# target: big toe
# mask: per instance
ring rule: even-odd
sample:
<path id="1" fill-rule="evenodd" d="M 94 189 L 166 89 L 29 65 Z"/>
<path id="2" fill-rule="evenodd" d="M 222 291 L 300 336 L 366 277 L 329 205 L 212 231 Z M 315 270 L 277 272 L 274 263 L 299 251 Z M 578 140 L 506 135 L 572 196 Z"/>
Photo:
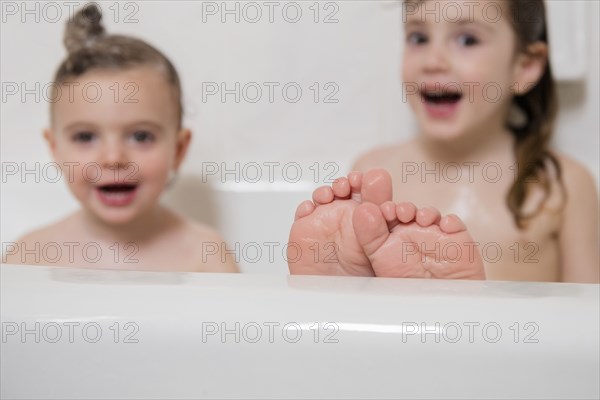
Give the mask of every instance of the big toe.
<path id="1" fill-rule="evenodd" d="M 296 221 L 309 215 L 315 210 L 315 206 L 312 201 L 307 200 L 303 202 L 297 207 L 294 220 Z"/>
<path id="2" fill-rule="evenodd" d="M 392 200 L 392 180 L 390 174 L 384 169 L 373 169 L 364 173 L 362 178 L 361 197 L 363 202 L 372 203 L 379 205 Z"/>
<path id="3" fill-rule="evenodd" d="M 352 221 L 354 230 L 358 243 L 362 246 L 363 250 L 367 256 L 373 255 L 386 241 L 390 233 L 385 219 L 379 207 L 371 203 L 363 203 L 354 210 Z"/>
<path id="4" fill-rule="evenodd" d="M 466 230 L 466 227 L 462 220 L 455 214 L 449 214 L 441 219 L 440 226 L 442 231 L 449 234 L 458 233 Z"/>

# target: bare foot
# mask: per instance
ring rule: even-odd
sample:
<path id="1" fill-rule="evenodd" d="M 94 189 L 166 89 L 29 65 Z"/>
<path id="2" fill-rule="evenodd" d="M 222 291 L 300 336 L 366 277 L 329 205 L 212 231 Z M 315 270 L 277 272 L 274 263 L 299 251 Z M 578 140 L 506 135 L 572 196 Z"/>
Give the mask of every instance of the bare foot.
<path id="1" fill-rule="evenodd" d="M 313 201 L 305 201 L 298 206 L 295 217 L 295 221 L 291 229 L 287 251 L 288 265 L 291 274 L 308 275 L 340 275 L 371 276 L 375 275 L 368 258 L 357 240 L 353 226 L 353 212 L 359 204 L 368 202 L 379 205 L 392 199 L 392 190 L 391 177 L 385 170 L 377 169 L 364 173 L 352 172 L 346 177 L 337 179 L 332 186 L 323 186 L 313 191 Z"/>
<path id="2" fill-rule="evenodd" d="M 378 206 L 371 204 L 363 204 L 357 207 L 353 216 L 353 224 L 357 239 L 370 261 L 376 276 L 387 277 L 455 279 L 485 279 L 483 262 L 474 242 L 460 218 L 452 214 L 442 218 L 438 210 L 430 207 L 417 210 L 414 204 L 408 202 L 396 204 L 389 201 Z"/>

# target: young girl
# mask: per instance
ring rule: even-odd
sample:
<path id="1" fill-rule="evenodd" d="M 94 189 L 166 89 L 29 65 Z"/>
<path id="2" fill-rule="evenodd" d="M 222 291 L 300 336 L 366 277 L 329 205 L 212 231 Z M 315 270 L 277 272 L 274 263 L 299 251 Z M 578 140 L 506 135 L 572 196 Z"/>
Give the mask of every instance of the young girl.
<path id="1" fill-rule="evenodd" d="M 105 34 L 99 9 L 92 4 L 79 11 L 67 25 L 65 40 L 68 55 L 57 71 L 54 82 L 60 87 L 61 96 L 51 107 L 51 126 L 44 134 L 54 159 L 61 167 L 70 190 L 81 204 L 81 209 L 63 220 L 27 235 L 17 242 L 19 251 L 7 252 L 6 263 L 172 271 L 197 271 L 238 272 L 237 267 L 231 258 L 217 250 L 224 249 L 222 238 L 211 229 L 184 219 L 159 204 L 159 198 L 182 163 L 191 139 L 190 131 L 182 127 L 181 89 L 178 74 L 169 60 L 151 45 L 131 37 Z"/>
<path id="2" fill-rule="evenodd" d="M 548 59 L 547 29 L 543 0 L 453 2 L 453 12 L 444 13 L 445 2 L 408 0 L 404 3 L 406 43 L 403 58 L 404 91 L 419 123 L 420 135 L 408 143 L 373 150 L 359 159 L 353 169 L 383 168 L 391 172 L 394 199 L 435 205 L 427 222 L 441 220 L 439 211 L 456 213 L 464 221 L 482 256 L 487 279 L 541 281 L 598 282 L 600 273 L 598 254 L 598 199 L 593 178 L 581 165 L 549 148 L 553 123 L 557 110 L 555 87 Z M 391 209 L 390 183 L 385 182 L 376 191 L 381 194 L 367 205 L 357 197 L 349 215 L 331 216 L 345 205 L 347 191 L 335 187 L 318 189 L 313 196 L 316 204 L 302 203 L 289 241 L 300 241 L 304 238 L 336 244 L 337 262 L 318 265 L 313 269 L 304 261 L 289 267 L 293 273 L 333 273 L 342 265 L 343 274 L 417 277 L 429 270 L 427 257 L 423 257 L 412 266 L 398 261 L 413 253 L 406 245 L 412 243 L 422 253 L 434 253 L 438 266 L 451 259 L 444 251 L 444 246 L 425 242 L 411 234 L 411 230 L 424 229 L 412 202 L 396 205 L 396 214 Z M 467 270 L 474 263 L 464 260 L 455 267 Z M 355 263 L 342 262 L 350 253 Z"/>

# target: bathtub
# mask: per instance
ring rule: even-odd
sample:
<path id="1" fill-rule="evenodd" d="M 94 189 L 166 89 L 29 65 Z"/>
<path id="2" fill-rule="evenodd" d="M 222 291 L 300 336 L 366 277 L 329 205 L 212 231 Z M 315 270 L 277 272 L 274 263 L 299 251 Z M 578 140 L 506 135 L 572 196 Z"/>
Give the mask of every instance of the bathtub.
<path id="1" fill-rule="evenodd" d="M 71 399 L 126 398 L 437 398 L 599 398 L 599 285 L 496 282 L 293 276 L 274 274 L 210 274 L 141 272 L 2 265 L 1 270 L 1 319 L 2 323 L 1 398 L 52 398 Z"/>

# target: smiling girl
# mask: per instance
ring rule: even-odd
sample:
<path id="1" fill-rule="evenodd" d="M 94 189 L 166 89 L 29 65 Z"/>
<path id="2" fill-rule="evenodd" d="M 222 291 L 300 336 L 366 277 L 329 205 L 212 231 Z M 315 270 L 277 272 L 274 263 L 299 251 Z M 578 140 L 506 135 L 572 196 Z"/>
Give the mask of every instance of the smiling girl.
<path id="1" fill-rule="evenodd" d="M 544 2 L 540 0 L 453 2 L 461 7 L 459 21 L 443 13 L 445 2 L 426 1 L 406 1 L 406 20 L 402 75 L 406 89 L 410 83 L 419 87 L 407 96 L 418 122 L 420 134 L 411 142 L 393 147 L 377 149 L 358 160 L 356 168 L 384 167 L 391 171 L 395 188 L 394 196 L 434 205 L 443 212 L 453 212 L 461 216 L 475 240 L 482 245 L 487 279 L 586 282 L 598 282 L 600 273 L 598 254 L 598 198 L 593 178 L 581 165 L 549 147 L 557 110 L 556 87 L 549 62 L 548 38 Z M 452 172 L 435 180 L 435 174 L 402 176 L 400 171 L 410 162 L 430 171 L 458 165 L 462 171 L 460 178 Z M 440 10 L 438 23 L 424 11 L 434 9 Z M 488 12 L 493 7 L 497 12 Z"/>
<path id="2" fill-rule="evenodd" d="M 6 262 L 10 263 L 170 271 L 201 271 L 238 272 L 237 266 L 229 256 L 214 251 L 204 252 L 207 248 L 224 248 L 222 238 L 210 228 L 188 221 L 159 204 L 159 198 L 182 163 L 191 139 L 191 131 L 182 127 L 181 85 L 176 70 L 165 56 L 149 44 L 131 37 L 106 34 L 100 22 L 101 14 L 96 5 L 87 5 L 68 22 L 64 41 L 69 54 L 58 69 L 54 82 L 61 87 L 61 95 L 51 108 L 51 126 L 44 133 L 54 159 L 63 169 L 70 190 L 81 205 L 81 209 L 63 220 L 29 234 L 18 241 L 20 249 L 43 249 L 53 244 L 52 258 L 18 252 L 7 257 Z"/>
<path id="3" fill-rule="evenodd" d="M 600 278 L 598 220 L 598 198 L 593 178 L 580 164 L 549 148 L 557 107 L 556 90 L 549 61 L 547 27 L 543 0 L 464 1 L 408 0 L 404 3 L 405 41 L 402 72 L 405 95 L 418 120 L 419 134 L 410 142 L 376 149 L 361 157 L 353 168 L 358 171 L 381 168 L 390 172 L 394 200 L 433 205 L 433 214 L 426 220 L 439 222 L 441 214 L 452 213 L 461 218 L 482 255 L 486 279 L 536 281 L 597 282 Z M 385 195 L 379 195 L 379 208 L 363 204 L 353 209 L 353 216 L 330 217 L 325 224 L 322 215 L 343 208 L 344 197 L 337 196 L 335 184 L 333 188 L 318 189 L 313 196 L 315 204 L 301 205 L 297 220 L 292 228 L 291 240 L 300 237 L 322 238 L 325 231 L 339 232 L 335 226 L 350 226 L 345 235 L 334 235 L 329 237 L 337 246 L 339 259 L 344 258 L 349 248 L 357 255 L 364 275 L 395 276 L 396 264 L 407 255 L 406 243 L 416 243 L 415 232 L 407 235 L 401 231 L 419 228 L 413 203 L 396 204 L 396 213 Z M 431 251 L 444 263 L 444 246 L 422 246 L 421 252 Z M 403 277 L 418 277 L 431 268 L 417 268 L 417 272 Z M 295 273 L 316 273 L 303 266 Z M 466 242 L 453 240 L 454 249 Z M 385 183 L 377 192 L 390 190 Z M 467 262 L 461 268 L 473 266 Z"/>

